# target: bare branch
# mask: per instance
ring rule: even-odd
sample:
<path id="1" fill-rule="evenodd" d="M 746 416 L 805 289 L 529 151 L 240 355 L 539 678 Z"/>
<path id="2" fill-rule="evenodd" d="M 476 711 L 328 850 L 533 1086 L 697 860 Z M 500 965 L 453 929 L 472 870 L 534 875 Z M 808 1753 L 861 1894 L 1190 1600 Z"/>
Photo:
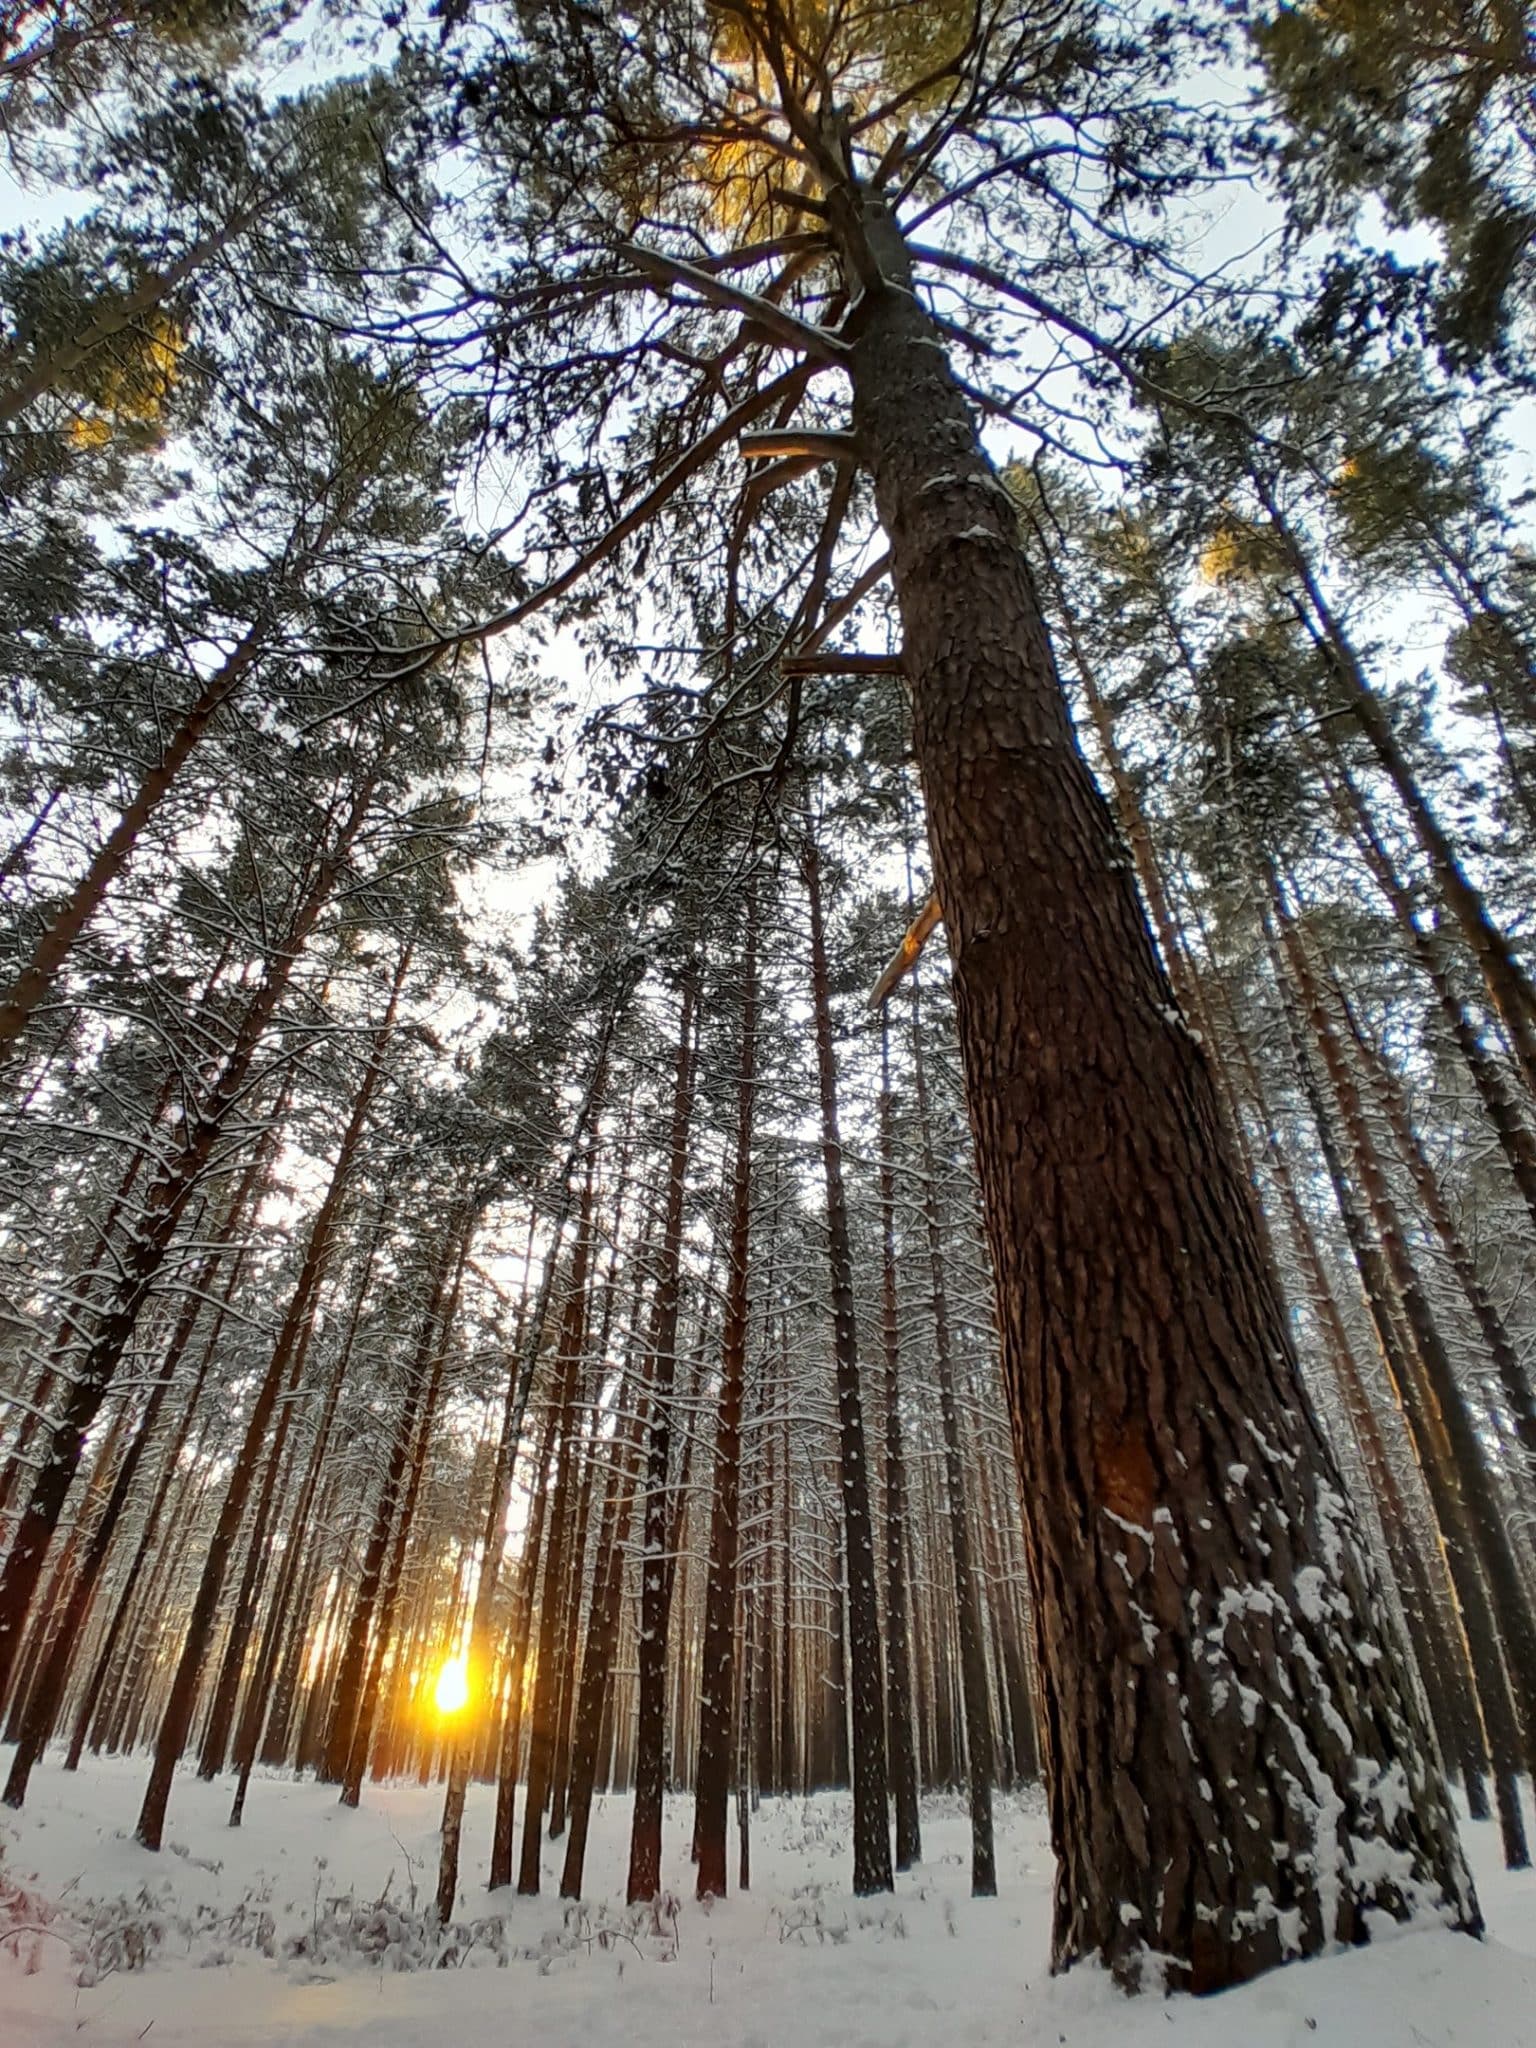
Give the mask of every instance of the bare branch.
<path id="1" fill-rule="evenodd" d="M 817 462 L 829 461 L 841 463 L 857 462 L 858 444 L 852 434 L 794 428 L 745 432 L 740 438 L 741 454 L 746 461 L 754 461 L 772 457 L 808 457 Z"/>
<path id="2" fill-rule="evenodd" d="M 868 1009 L 879 1010 L 903 978 L 916 966 L 928 939 L 941 921 L 943 914 L 937 895 L 931 895 L 904 935 L 898 948 L 877 982 L 868 999 Z"/>
<path id="3" fill-rule="evenodd" d="M 848 345 L 837 337 L 797 317 L 759 295 L 739 289 L 691 263 L 627 242 L 619 244 L 619 252 L 657 286 L 682 286 L 694 291 L 703 302 L 740 314 L 772 340 L 826 363 L 841 363 L 849 354 Z"/>

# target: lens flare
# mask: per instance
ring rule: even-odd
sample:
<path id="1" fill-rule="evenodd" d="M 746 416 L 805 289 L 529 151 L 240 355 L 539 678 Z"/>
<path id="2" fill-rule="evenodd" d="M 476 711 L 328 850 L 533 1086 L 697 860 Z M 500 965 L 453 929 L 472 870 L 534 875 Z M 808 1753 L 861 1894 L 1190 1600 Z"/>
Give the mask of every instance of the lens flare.
<path id="1" fill-rule="evenodd" d="M 436 1679 L 434 1691 L 434 1703 L 438 1712 L 446 1716 L 457 1714 L 467 1705 L 469 1694 L 467 1662 L 463 1657 L 453 1657 L 445 1662 Z"/>

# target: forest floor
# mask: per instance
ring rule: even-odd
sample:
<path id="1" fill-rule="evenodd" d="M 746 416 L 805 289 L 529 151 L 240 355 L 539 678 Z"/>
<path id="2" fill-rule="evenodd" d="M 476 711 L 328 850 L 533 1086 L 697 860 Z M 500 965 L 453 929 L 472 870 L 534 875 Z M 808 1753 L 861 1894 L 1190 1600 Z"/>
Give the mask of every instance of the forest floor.
<path id="1" fill-rule="evenodd" d="M 1039 1800 L 998 1801 L 998 1899 L 972 1902 L 967 1883 L 967 1822 L 958 1799 L 925 1804 L 923 1865 L 899 1880 L 895 1898 L 860 1902 L 848 1893 L 847 1800 L 764 1801 L 752 1824 L 752 1890 L 704 1909 L 692 1899 L 686 1845 L 692 1802 L 669 1804 L 665 1868 L 676 1891 L 655 1914 L 622 1906 L 630 1801 L 608 1798 L 594 1811 L 587 1906 L 567 1907 L 554 1896 L 560 1845 L 545 1851 L 545 1896 L 535 1901 L 484 1892 L 490 1794 L 471 1789 L 454 1967 L 429 1968 L 440 1788 L 369 1785 L 361 1811 L 340 1810 L 331 1789 L 272 1776 L 253 1779 L 244 1828 L 226 1828 L 229 1784 L 177 1780 L 164 1853 L 153 1857 L 130 1839 L 147 1763 L 98 1760 L 71 1778 L 51 1764 L 35 1777 L 26 1812 L 0 1825 L 0 2048 L 117 2048 L 144 2040 L 152 2048 L 621 2048 L 931 2048 L 1009 2043 L 1021 2048 L 1475 2048 L 1536 2048 L 1536 1874 L 1505 1875 L 1491 1825 L 1466 1828 L 1492 1938 L 1480 1945 L 1440 1930 L 1397 1936 L 1361 1951 L 1285 1970 L 1216 2000 L 1123 1999 L 1099 1972 L 1047 1975 L 1051 1864 Z"/>

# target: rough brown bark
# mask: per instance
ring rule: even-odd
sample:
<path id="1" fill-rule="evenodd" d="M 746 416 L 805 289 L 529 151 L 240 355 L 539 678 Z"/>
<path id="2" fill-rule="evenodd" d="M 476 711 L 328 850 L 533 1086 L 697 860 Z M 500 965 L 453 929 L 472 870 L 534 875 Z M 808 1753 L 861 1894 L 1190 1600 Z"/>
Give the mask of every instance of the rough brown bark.
<path id="1" fill-rule="evenodd" d="M 1428 1736 L 1325 1440 L 1303 1388 L 1283 1307 L 1260 1252 L 1249 1196 L 1222 1130 L 1208 1064 L 1181 1020 L 1146 930 L 1117 834 L 1076 746 L 1007 497 L 985 456 L 888 212 L 850 176 L 832 200 L 832 224 L 861 295 L 848 323 L 854 426 L 890 546 L 938 893 L 944 908 L 1025 1509 L 1058 1874 L 1054 1950 L 1058 1966 L 1095 1954 L 1132 1980 L 1154 1950 L 1177 1983 L 1210 1990 L 1368 1931 L 1368 1913 L 1434 1910 L 1466 1928 L 1481 1924 Z"/>

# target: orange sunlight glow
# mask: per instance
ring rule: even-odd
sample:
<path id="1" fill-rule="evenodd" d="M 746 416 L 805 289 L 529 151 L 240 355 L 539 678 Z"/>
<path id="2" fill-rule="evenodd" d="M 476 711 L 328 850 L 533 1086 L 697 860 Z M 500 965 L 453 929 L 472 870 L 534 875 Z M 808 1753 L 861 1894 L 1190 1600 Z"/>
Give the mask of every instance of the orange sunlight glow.
<path id="1" fill-rule="evenodd" d="M 469 1690 L 467 1660 L 460 1655 L 448 1659 L 439 1670 L 434 1689 L 434 1704 L 440 1715 L 451 1716 L 459 1713 L 468 1704 Z"/>

